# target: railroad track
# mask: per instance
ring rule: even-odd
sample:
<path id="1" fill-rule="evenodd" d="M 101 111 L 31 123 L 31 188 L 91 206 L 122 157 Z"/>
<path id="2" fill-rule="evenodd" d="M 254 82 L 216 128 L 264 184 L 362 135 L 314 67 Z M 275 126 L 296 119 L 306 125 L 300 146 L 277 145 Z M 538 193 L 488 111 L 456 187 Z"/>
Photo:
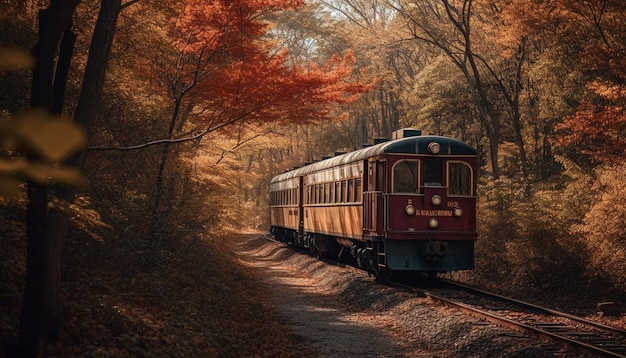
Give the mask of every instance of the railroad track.
<path id="1" fill-rule="evenodd" d="M 484 318 L 499 325 L 503 326 L 522 332 L 527 333 L 577 349 L 581 349 L 595 355 L 601 356 L 626 358 L 626 330 L 605 325 L 580 317 L 481 290 L 464 285 L 460 283 L 444 279 L 440 279 L 436 281 L 443 284 L 438 287 L 425 288 L 396 282 L 386 282 L 391 286 L 397 287 L 410 292 L 427 296 L 436 301 L 455 307 L 472 315 Z M 284 245 L 269 235 L 265 235 L 267 240 Z M 332 264 L 339 264 L 331 260 L 325 260 Z M 300 251 L 308 253 L 305 249 Z"/>
<path id="2" fill-rule="evenodd" d="M 605 325 L 580 317 L 480 290 L 455 282 L 447 280 L 441 280 L 445 287 L 424 289 L 397 284 L 413 291 L 418 291 L 434 300 L 457 308 L 476 316 L 484 318 L 497 324 L 511 328 L 518 331 L 525 332 L 547 339 L 559 342 L 566 346 L 584 350 L 594 355 L 610 357 L 626 357 L 626 330 Z"/>

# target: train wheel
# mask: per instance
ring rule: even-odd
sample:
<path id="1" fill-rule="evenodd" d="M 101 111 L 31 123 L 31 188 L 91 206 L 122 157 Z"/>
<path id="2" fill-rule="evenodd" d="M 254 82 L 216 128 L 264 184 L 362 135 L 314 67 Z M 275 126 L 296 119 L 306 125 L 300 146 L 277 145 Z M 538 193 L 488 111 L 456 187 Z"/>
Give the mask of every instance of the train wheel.
<path id="1" fill-rule="evenodd" d="M 386 282 L 392 279 L 393 272 L 394 271 L 386 267 L 379 269 L 377 273 L 376 272 L 376 277 L 377 281 L 382 282 Z"/>

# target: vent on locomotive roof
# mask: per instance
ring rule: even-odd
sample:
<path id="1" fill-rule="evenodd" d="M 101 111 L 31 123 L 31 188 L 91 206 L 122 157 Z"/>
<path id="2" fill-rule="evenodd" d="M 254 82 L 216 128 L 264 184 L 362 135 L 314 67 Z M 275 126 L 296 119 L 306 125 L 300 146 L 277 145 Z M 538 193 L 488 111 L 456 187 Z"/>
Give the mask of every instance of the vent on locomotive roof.
<path id="1" fill-rule="evenodd" d="M 389 139 L 384 137 L 375 137 L 374 140 L 374 145 L 379 144 L 389 141 Z"/>
<path id="2" fill-rule="evenodd" d="M 335 150 L 334 155 L 337 156 L 341 155 L 346 154 L 346 152 L 340 151 L 336 151 Z"/>
<path id="3" fill-rule="evenodd" d="M 421 134 L 421 130 L 410 128 L 403 128 L 405 129 L 400 129 L 392 133 L 392 138 L 393 140 L 398 139 L 409 137 L 420 136 Z"/>

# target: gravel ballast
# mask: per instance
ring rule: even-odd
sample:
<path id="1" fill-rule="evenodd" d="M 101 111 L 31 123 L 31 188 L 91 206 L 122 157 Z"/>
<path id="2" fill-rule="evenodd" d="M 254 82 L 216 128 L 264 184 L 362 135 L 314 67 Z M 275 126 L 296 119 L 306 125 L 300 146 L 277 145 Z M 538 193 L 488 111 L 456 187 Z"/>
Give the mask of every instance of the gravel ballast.
<path id="1" fill-rule="evenodd" d="M 484 320 L 436 303 L 429 299 L 380 284 L 366 273 L 352 268 L 333 265 L 266 240 L 261 236 L 243 238 L 238 246 L 240 262 L 248 268 L 260 271 L 264 286 L 269 290 L 272 302 L 279 310 L 287 325 L 292 328 L 297 340 L 302 341 L 317 351 L 319 357 L 544 357 L 569 356 L 567 352 L 553 343 L 506 328 L 497 326 Z"/>

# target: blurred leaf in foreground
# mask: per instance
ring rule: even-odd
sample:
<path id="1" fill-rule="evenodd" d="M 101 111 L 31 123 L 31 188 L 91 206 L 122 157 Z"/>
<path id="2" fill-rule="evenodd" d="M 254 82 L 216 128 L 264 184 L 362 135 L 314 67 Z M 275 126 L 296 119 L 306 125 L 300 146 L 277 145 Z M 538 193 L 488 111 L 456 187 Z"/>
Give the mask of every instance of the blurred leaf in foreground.
<path id="1" fill-rule="evenodd" d="M 0 52 L 0 70 L 4 69 L 15 68 L 32 68 L 34 64 L 34 59 L 29 53 L 22 50 L 8 49 L 2 49 Z"/>
<path id="2" fill-rule="evenodd" d="M 53 162 L 60 162 L 66 159 L 72 153 L 85 145 L 85 138 L 81 129 L 71 122 L 58 116 L 54 116 L 42 111 L 30 111 L 21 115 L 14 121 L 13 130 L 13 134 L 19 143 L 43 158 Z"/>
<path id="3" fill-rule="evenodd" d="M 47 113 L 43 111 L 28 111 L 13 119 L 8 116 L 0 116 L 0 180 L 0 195 L 15 196 L 20 192 L 19 186 L 23 179 L 29 179 L 41 184 L 47 184 L 49 180 L 72 185 L 81 185 L 85 182 L 78 169 L 61 166 L 57 164 L 65 160 L 73 153 L 85 145 L 86 140 L 80 128 L 68 120 Z M 25 158 L 27 153 L 35 154 L 42 159 L 38 161 L 30 161 Z"/>

